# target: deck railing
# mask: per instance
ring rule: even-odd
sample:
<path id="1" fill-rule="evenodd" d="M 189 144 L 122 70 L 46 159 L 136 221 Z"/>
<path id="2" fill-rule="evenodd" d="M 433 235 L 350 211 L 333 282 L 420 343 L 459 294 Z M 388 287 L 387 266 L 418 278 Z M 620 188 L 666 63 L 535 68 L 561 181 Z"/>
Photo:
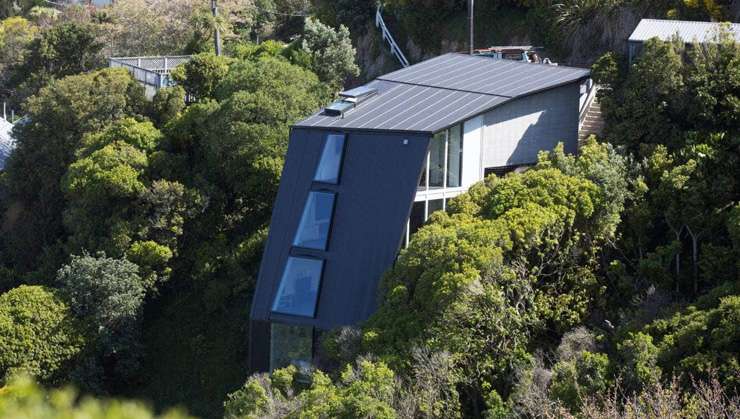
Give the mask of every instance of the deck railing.
<path id="1" fill-rule="evenodd" d="M 581 128 L 586 118 L 589 109 L 595 98 L 598 91 L 599 86 L 592 80 L 594 79 L 589 79 L 585 85 L 586 90 L 581 96 L 579 110 L 579 129 Z"/>
<path id="2" fill-rule="evenodd" d="M 385 40 L 389 45 L 390 51 L 393 56 L 398 60 L 402 67 L 409 67 L 409 62 L 403 53 L 390 32 L 387 27 L 383 19 L 382 14 L 382 9 L 379 4 L 376 11 L 376 25 L 381 31 L 384 42 Z"/>
<path id="3" fill-rule="evenodd" d="M 138 81 L 146 85 L 151 86 L 157 89 L 170 86 L 174 84 L 170 76 L 171 70 L 181 64 L 190 60 L 191 56 L 160 56 L 156 57 L 112 57 L 109 59 L 110 67 L 117 67 L 126 68 L 133 76 Z"/>

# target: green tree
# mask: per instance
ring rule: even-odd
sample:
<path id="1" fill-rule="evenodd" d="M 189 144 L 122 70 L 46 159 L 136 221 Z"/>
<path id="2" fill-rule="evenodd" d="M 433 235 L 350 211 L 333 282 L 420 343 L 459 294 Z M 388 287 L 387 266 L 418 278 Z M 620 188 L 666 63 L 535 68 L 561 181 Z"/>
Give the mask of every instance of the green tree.
<path id="1" fill-rule="evenodd" d="M 150 110 L 150 118 L 161 128 L 167 123 L 179 117 L 186 105 L 186 91 L 180 86 L 174 86 L 165 88 L 159 89 L 153 98 Z"/>
<path id="2" fill-rule="evenodd" d="M 69 165 L 73 162 L 86 134 L 98 131 L 112 122 L 127 116 L 141 114 L 144 103 L 143 88 L 123 69 L 106 69 L 88 74 L 67 77 L 43 89 L 36 95 L 28 100 L 26 107 L 27 122 L 16 127 L 15 132 L 17 147 L 6 168 L 8 193 L 8 201 L 20 204 L 23 209 L 18 220 L 9 227 L 8 234 L 4 235 L 11 260 L 21 272 L 39 268 L 49 271 L 57 270 L 64 255 L 59 255 L 59 239 L 63 236 L 62 215 L 65 202 L 60 185 Z M 38 259 L 43 251 L 46 255 L 39 263 Z"/>
<path id="3" fill-rule="evenodd" d="M 355 62 L 356 52 L 351 42 L 349 31 L 344 25 L 340 25 L 338 31 L 313 18 L 307 18 L 303 34 L 301 38 L 301 49 L 310 56 L 310 69 L 318 76 L 320 80 L 328 84 L 336 90 L 340 89 L 347 78 L 359 76 L 359 68 Z"/>
<path id="4" fill-rule="evenodd" d="M 142 354 L 140 341 L 142 308 L 146 290 L 138 273 L 138 266 L 124 259 L 114 259 L 100 255 L 96 257 L 86 255 L 73 256 L 69 264 L 62 267 L 57 274 L 57 280 L 68 297 L 71 310 L 79 317 L 91 324 L 94 331 L 94 340 L 90 342 L 92 352 L 87 362 L 80 364 L 77 369 L 78 380 L 88 388 L 95 388 L 108 380 L 124 380 L 133 378 L 138 371 Z M 102 377 L 98 375 L 98 371 L 104 372 Z"/>
<path id="5" fill-rule="evenodd" d="M 69 22 L 53 26 L 43 31 L 38 38 L 33 40 L 29 46 L 29 50 L 22 64 L 14 69 L 11 84 L 16 90 L 16 99 L 19 104 L 26 98 L 35 94 L 43 87 L 53 80 L 93 70 L 103 65 L 101 52 L 104 45 L 96 35 L 96 28 L 89 24 L 81 24 Z"/>
<path id="6" fill-rule="evenodd" d="M 651 336 L 641 335 L 645 341 L 654 340 L 654 345 L 649 352 L 652 359 L 665 373 L 683 374 L 685 381 L 690 381 L 690 377 L 697 379 L 709 379 L 713 372 L 717 373 L 721 381 L 729 391 L 736 391 L 740 386 L 737 375 L 740 371 L 740 362 L 738 358 L 738 351 L 740 336 L 735 323 L 740 316 L 740 295 L 728 295 L 714 300 L 705 305 L 700 304 L 692 305 L 668 318 L 659 319 L 646 327 L 644 332 Z M 636 363 L 637 368 L 642 364 Z"/>
<path id="7" fill-rule="evenodd" d="M 57 291 L 45 287 L 24 285 L 0 295 L 0 372 L 6 380 L 9 375 L 18 372 L 25 372 L 33 375 L 46 382 L 55 384 L 66 378 L 85 346 L 86 339 L 83 333 L 83 326 L 71 313 L 70 308 Z"/>
<path id="8" fill-rule="evenodd" d="M 195 56 L 186 63 L 179 66 L 172 72 L 173 79 L 181 86 L 185 89 L 186 93 L 196 100 L 203 101 L 213 97 L 216 88 L 229 71 L 230 58 L 218 56 L 212 53 L 203 53 Z"/>
<path id="9" fill-rule="evenodd" d="M 550 384 L 550 391 L 553 397 L 563 402 L 572 412 L 577 412 L 583 401 L 586 397 L 596 394 L 601 394 L 609 389 L 608 370 L 610 359 L 604 354 L 581 351 L 573 360 L 561 361 L 554 365 L 552 380 Z"/>
<path id="10" fill-rule="evenodd" d="M 32 42 L 38 31 L 38 27 L 22 17 L 13 17 L 0 21 L 0 86 L 3 90 L 1 95 L 6 99 L 13 93 L 8 89 L 11 75 L 11 69 L 20 65 L 23 63 L 28 52 L 28 46 Z"/>
<path id="11" fill-rule="evenodd" d="M 639 332 L 636 333 L 629 333 L 626 338 L 618 344 L 618 349 L 621 359 L 620 370 L 621 376 L 627 388 L 633 390 L 637 390 L 645 388 L 655 384 L 661 379 L 661 370 L 657 365 L 658 349 L 655 345 L 652 336 Z"/>
<path id="12" fill-rule="evenodd" d="M 501 178 L 489 177 L 449 204 L 450 215 L 440 213 L 433 215 L 431 223 L 416 233 L 407 249 L 402 250 L 397 262 L 382 280 L 381 293 L 384 297 L 377 313 L 369 320 L 363 331 L 366 349 L 381 356 L 399 371 L 407 372 L 410 347 L 417 345 L 451 353 L 462 376 L 467 377 L 465 398 L 476 410 L 476 398 L 493 391 L 508 397 L 517 370 L 530 362 L 528 346 L 536 338 L 548 340 L 580 323 L 588 314 L 603 288 L 596 276 L 601 248 L 615 237 L 624 203 L 630 194 L 624 178 L 627 162 L 607 146 L 599 145 L 592 141 L 578 158 L 566 156 L 560 148 L 550 154 L 543 154 L 538 165 L 526 172 Z"/>
<path id="13" fill-rule="evenodd" d="M 395 375 L 385 364 L 372 362 L 368 360 L 358 360 L 356 367 L 349 365 L 343 370 L 338 384 L 334 384 L 328 376 L 320 371 L 312 372 L 308 377 L 310 384 L 306 389 L 301 380 L 305 374 L 293 366 L 274 371 L 271 376 L 262 375 L 251 377 L 240 390 L 228 395 L 225 405 L 225 417 L 231 419 L 273 416 L 292 418 L 304 417 L 389 418 L 399 417 L 393 407 L 394 396 L 397 391 Z"/>

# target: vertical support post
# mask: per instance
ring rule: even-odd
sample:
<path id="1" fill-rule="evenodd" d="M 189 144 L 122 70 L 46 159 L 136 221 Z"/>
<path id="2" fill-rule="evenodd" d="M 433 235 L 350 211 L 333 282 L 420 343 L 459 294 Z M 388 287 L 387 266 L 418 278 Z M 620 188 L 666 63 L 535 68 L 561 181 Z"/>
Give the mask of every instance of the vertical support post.
<path id="1" fill-rule="evenodd" d="M 6 102 L 3 102 L 3 119 L 7 120 L 6 107 Z"/>
<path id="2" fill-rule="evenodd" d="M 469 19 L 470 39 L 469 44 L 470 55 L 473 55 L 474 49 L 474 0 L 469 0 L 468 9 L 469 7 Z"/>
<path id="3" fill-rule="evenodd" d="M 220 56 L 222 54 L 221 50 L 221 46 L 220 31 L 218 21 L 217 23 L 218 13 L 217 0 L 211 0 L 211 4 L 212 12 L 214 18 L 215 34 L 214 40 L 215 44 L 215 51 L 217 56 Z"/>

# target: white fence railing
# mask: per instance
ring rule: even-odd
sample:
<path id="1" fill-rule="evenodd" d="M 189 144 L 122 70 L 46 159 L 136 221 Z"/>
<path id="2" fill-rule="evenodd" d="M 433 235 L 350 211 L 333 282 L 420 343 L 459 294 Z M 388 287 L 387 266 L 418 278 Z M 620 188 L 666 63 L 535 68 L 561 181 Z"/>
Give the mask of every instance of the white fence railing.
<path id="1" fill-rule="evenodd" d="M 596 97 L 596 93 L 598 92 L 598 84 L 594 83 L 593 79 L 589 79 L 585 84 L 585 92 L 582 92 L 579 103 L 579 129 L 581 128 L 585 120 L 588 113 L 589 108 L 593 102 Z"/>
<path id="2" fill-rule="evenodd" d="M 117 67 L 126 68 L 136 80 L 146 85 L 151 86 L 157 89 L 170 86 L 174 84 L 170 76 L 171 70 L 181 64 L 190 60 L 191 56 L 161 56 L 159 57 L 112 57 L 109 59 L 110 67 Z"/>
<path id="3" fill-rule="evenodd" d="M 396 58 L 403 67 L 409 67 L 409 62 L 403 53 L 390 32 L 387 27 L 383 19 L 381 11 L 381 6 L 378 6 L 377 8 L 375 21 L 376 25 L 381 31 L 384 42 L 385 40 L 389 45 L 390 51 Z"/>

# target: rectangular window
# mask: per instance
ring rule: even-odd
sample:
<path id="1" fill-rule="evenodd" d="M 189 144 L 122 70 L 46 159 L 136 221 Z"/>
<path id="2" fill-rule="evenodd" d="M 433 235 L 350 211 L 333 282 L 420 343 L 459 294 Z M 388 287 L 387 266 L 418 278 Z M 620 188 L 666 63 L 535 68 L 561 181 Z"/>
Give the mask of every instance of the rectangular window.
<path id="1" fill-rule="evenodd" d="M 321 158 L 314 177 L 314 181 L 334 184 L 338 184 L 342 161 L 345 139 L 345 135 L 341 134 L 329 134 L 326 139 Z"/>
<path id="2" fill-rule="evenodd" d="M 443 210 L 443 204 L 444 200 L 442 199 L 438 199 L 434 200 L 429 200 L 428 203 L 428 213 L 427 220 L 431 215 L 431 214 L 437 211 Z"/>
<path id="3" fill-rule="evenodd" d="M 333 215 L 335 198 L 335 194 L 330 192 L 322 192 L 310 191 L 299 226 L 294 239 L 293 244 L 295 246 L 319 250 L 325 250 L 327 243 Z"/>
<path id="4" fill-rule="evenodd" d="M 462 130 L 462 125 L 457 125 L 449 129 L 448 153 L 447 174 L 447 187 L 461 187 L 463 153 Z"/>
<path id="5" fill-rule="evenodd" d="M 429 160 L 429 188 L 440 188 L 444 187 L 445 148 L 446 136 L 446 132 L 442 132 L 437 134 L 432 138 L 431 142 Z"/>
<path id="6" fill-rule="evenodd" d="M 411 236 L 424 224 L 425 218 L 425 202 L 421 201 L 422 202 L 414 202 L 412 208 L 410 218 L 409 229 Z"/>
<path id="7" fill-rule="evenodd" d="M 323 270 L 324 260 L 298 257 L 289 257 L 276 295 L 272 307 L 272 312 L 307 317 L 314 317 Z"/>
<path id="8" fill-rule="evenodd" d="M 503 177 L 509 173 L 514 172 L 519 166 L 501 166 L 499 167 L 490 167 L 484 169 L 484 177 L 488 177 L 489 175 L 494 174 L 498 177 Z"/>
<path id="9" fill-rule="evenodd" d="M 312 361 L 313 333 L 313 328 L 308 326 L 291 325 L 276 323 L 271 323 L 270 350 L 270 371 L 292 365 L 300 367 L 309 367 Z"/>

